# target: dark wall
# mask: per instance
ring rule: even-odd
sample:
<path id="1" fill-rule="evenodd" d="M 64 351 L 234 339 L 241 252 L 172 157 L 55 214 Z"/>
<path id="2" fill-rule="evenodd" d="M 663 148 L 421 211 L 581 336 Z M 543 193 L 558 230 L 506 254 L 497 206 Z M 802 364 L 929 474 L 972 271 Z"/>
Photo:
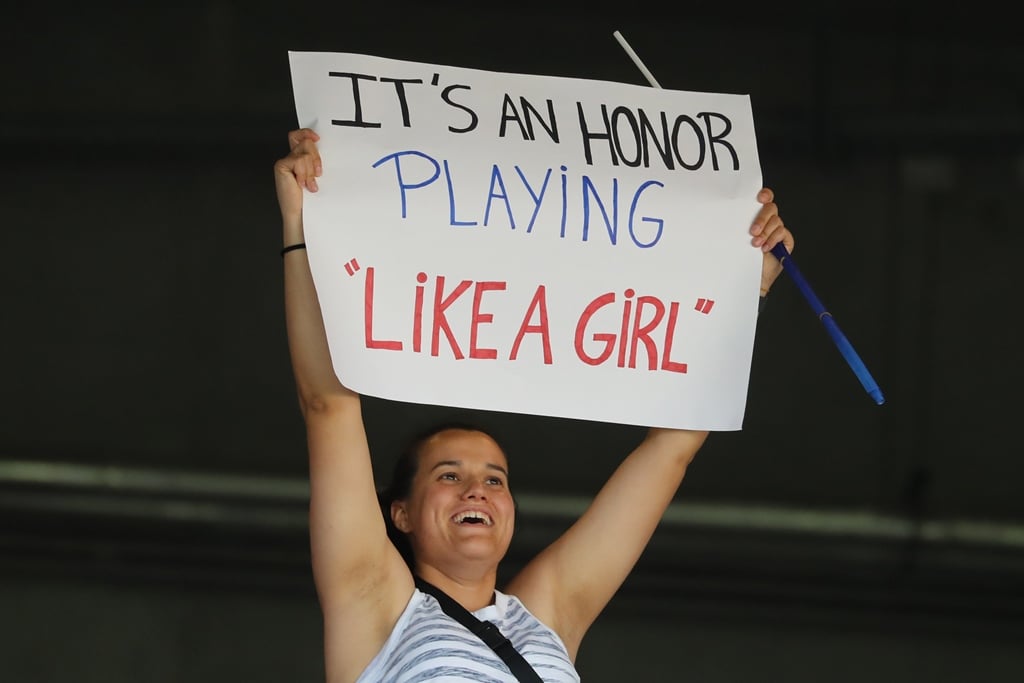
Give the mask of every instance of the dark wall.
<path id="1" fill-rule="evenodd" d="M 881 385 L 887 404 L 872 404 L 791 282 L 779 281 L 760 322 L 744 430 L 714 435 L 692 467 L 666 530 L 584 645 L 579 666 L 587 681 L 620 680 L 639 666 L 651 680 L 784 680 L 1001 680 L 1024 671 L 1024 508 L 1017 484 L 1024 476 L 1016 433 L 1022 372 L 1015 329 L 1021 236 L 1016 210 L 1024 179 L 1024 47 L 1010 18 L 973 14 L 692 10 L 678 21 L 634 10 L 627 18 L 529 4 L 485 9 L 451 2 L 360 8 L 195 2 L 115 8 L 87 4 L 58 12 L 24 5 L 9 12 L 0 136 L 5 160 L 0 178 L 7 256 L 0 272 L 4 364 L 0 412 L 0 660 L 18 681 L 83 680 L 317 680 L 322 676 L 319 615 L 310 584 L 304 522 L 304 444 L 284 338 L 279 226 L 270 170 L 295 122 L 287 57 L 288 50 L 348 51 L 456 66 L 643 83 L 611 34 L 620 29 L 665 87 L 751 94 L 764 177 L 798 239 L 794 255 Z M 481 414 L 506 437 L 527 522 L 509 563 L 520 562 L 565 524 L 638 437 L 636 428 L 525 416 Z M 446 411 L 369 398 L 365 418 L 383 472 L 404 436 Z"/>

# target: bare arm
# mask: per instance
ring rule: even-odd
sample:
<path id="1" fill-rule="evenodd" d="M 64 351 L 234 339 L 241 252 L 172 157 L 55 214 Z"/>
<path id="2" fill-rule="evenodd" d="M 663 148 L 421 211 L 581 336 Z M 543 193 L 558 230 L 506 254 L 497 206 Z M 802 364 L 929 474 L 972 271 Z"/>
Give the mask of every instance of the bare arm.
<path id="1" fill-rule="evenodd" d="M 579 520 L 521 571 L 508 586 L 508 591 L 518 596 L 537 617 L 557 632 L 574 659 L 585 633 L 622 584 L 640 557 L 684 477 L 687 467 L 706 439 L 708 432 L 651 428 L 644 439 L 617 468 Z M 750 230 L 752 244 L 764 253 L 761 286 L 763 296 L 781 272 L 781 266 L 769 250 L 782 241 L 792 253 L 793 237 L 781 222 L 771 189 L 764 189 L 757 195 L 762 207 Z"/>
<path id="2" fill-rule="evenodd" d="M 299 249 L 283 254 L 286 320 L 289 348 L 300 406 L 307 430 L 311 489 L 310 524 L 313 573 L 325 621 L 326 666 L 329 680 L 353 680 L 379 649 L 412 592 L 413 581 L 403 561 L 389 541 L 377 501 L 370 455 L 362 419 L 359 396 L 342 385 L 335 374 L 314 284 L 305 250 Z M 303 242 L 302 205 L 303 191 L 317 191 L 316 177 L 320 174 L 320 159 L 315 145 L 317 138 L 313 131 L 303 130 L 289 134 L 291 153 L 275 164 L 275 181 L 282 214 L 284 246 Z"/>
<path id="3" fill-rule="evenodd" d="M 682 480 L 688 465 L 706 439 L 707 432 L 679 430 L 651 429 L 645 438 L 617 468 L 582 516 L 558 539 L 527 565 L 508 587 L 508 592 L 517 595 L 535 615 L 559 634 L 573 659 L 587 630 L 621 585 L 640 557 Z"/>

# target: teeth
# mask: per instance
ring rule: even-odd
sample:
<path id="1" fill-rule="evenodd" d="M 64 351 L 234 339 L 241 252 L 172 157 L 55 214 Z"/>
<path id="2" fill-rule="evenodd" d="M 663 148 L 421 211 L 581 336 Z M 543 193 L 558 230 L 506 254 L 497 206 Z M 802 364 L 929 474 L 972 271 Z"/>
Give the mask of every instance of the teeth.
<path id="1" fill-rule="evenodd" d="M 481 520 L 485 525 L 489 526 L 493 524 L 492 519 L 484 513 L 476 511 L 469 511 L 467 512 L 459 513 L 454 516 L 453 519 L 455 523 L 461 523 L 468 519 L 474 519 Z"/>

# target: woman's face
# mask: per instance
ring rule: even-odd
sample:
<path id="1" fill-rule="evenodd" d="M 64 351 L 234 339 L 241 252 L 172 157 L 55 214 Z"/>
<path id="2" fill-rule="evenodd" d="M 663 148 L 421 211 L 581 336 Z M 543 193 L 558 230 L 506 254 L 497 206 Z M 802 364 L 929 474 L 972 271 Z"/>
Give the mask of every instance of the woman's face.
<path id="1" fill-rule="evenodd" d="M 452 428 L 434 435 L 421 448 L 417 470 L 408 499 L 392 503 L 392 518 L 397 528 L 409 535 L 417 561 L 434 565 L 450 563 L 452 559 L 485 560 L 497 565 L 506 553 L 514 530 L 514 504 L 508 485 L 507 459 L 499 446 L 486 433 Z"/>

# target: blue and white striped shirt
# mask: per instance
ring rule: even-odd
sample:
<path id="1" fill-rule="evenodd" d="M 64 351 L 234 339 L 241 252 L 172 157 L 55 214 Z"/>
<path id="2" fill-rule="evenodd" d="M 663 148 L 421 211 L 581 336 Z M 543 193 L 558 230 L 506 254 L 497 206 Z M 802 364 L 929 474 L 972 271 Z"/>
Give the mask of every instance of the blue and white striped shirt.
<path id="1" fill-rule="evenodd" d="M 443 612 L 435 598 L 416 589 L 385 644 L 358 679 L 357 683 L 516 683 L 516 679 L 501 658 L 473 633 Z M 533 616 L 517 598 L 496 591 L 494 604 L 473 612 L 479 619 L 493 622 L 537 672 L 546 683 L 579 683 L 580 679 L 559 636 Z"/>

